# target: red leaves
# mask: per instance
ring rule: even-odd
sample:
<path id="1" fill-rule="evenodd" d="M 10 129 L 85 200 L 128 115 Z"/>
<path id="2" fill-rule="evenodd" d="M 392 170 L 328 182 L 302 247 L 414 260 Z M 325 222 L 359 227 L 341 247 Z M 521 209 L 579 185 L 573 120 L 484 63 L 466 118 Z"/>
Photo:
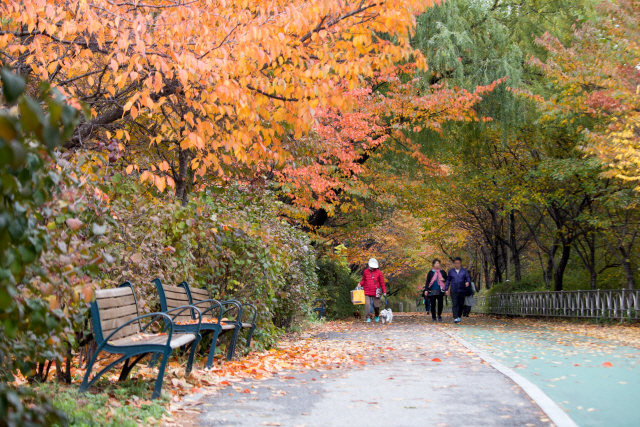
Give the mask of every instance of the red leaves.
<path id="1" fill-rule="evenodd" d="M 604 362 L 602 365 L 603 367 L 607 367 L 608 368 L 613 367 L 612 363 L 608 362 Z"/>
<path id="2" fill-rule="evenodd" d="M 438 358 L 434 358 L 433 357 L 432 362 L 442 362 L 442 360 Z"/>

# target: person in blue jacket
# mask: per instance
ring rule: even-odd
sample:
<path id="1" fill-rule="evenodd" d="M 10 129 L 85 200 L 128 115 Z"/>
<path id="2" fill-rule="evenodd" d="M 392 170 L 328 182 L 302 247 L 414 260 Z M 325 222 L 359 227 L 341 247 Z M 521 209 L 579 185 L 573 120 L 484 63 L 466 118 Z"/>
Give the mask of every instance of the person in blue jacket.
<path id="1" fill-rule="evenodd" d="M 454 259 L 454 267 L 449 272 L 446 279 L 446 294 L 451 296 L 452 302 L 452 311 L 454 319 L 454 323 L 460 323 L 464 306 L 464 302 L 470 288 L 471 279 L 468 271 L 462 267 L 462 260 L 459 256 Z"/>

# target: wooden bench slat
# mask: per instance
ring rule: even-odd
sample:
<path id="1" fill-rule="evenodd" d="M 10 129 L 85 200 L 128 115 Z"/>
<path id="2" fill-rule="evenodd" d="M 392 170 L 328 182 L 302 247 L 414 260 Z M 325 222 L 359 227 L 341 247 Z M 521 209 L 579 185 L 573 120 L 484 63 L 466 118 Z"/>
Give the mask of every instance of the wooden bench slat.
<path id="1" fill-rule="evenodd" d="M 114 335 L 110 340 L 110 341 L 121 338 L 130 336 L 136 334 L 140 332 L 140 328 L 137 321 L 123 328 Z M 103 335 L 105 339 L 117 328 L 103 329 Z"/>
<path id="2" fill-rule="evenodd" d="M 196 298 L 196 297 L 200 300 L 210 299 L 208 291 L 203 289 L 194 288 L 190 288 L 193 297 Z"/>
<path id="3" fill-rule="evenodd" d="M 117 297 L 113 297 L 97 299 L 96 301 L 100 310 L 108 309 L 109 308 L 113 308 L 130 305 L 135 305 L 136 301 L 133 295 L 130 292 L 128 295 Z"/>
<path id="4" fill-rule="evenodd" d="M 168 291 L 176 293 L 186 293 L 186 290 L 182 287 L 166 285 L 167 284 L 162 284 L 163 289 L 166 291 Z"/>
<path id="5" fill-rule="evenodd" d="M 132 295 L 133 293 L 131 288 L 127 286 L 126 287 L 99 290 L 95 291 L 96 300 L 97 299 L 112 298 L 116 297 L 120 297 L 128 295 Z"/>
<path id="6" fill-rule="evenodd" d="M 129 318 L 133 315 L 137 318 L 137 305 L 133 304 L 114 308 L 104 309 L 100 309 L 100 318 L 102 322 L 113 319 L 118 318 L 125 316 Z"/>
<path id="7" fill-rule="evenodd" d="M 138 316 L 132 315 L 128 315 L 130 316 L 125 316 L 118 318 L 101 321 L 101 324 L 103 331 L 109 330 L 110 331 L 114 330 L 121 326 L 127 322 L 137 317 Z M 139 330 L 138 322 L 131 323 L 136 326 Z"/>
<path id="8" fill-rule="evenodd" d="M 184 300 L 188 301 L 188 295 L 185 293 L 187 292 L 177 293 L 178 292 L 165 291 L 165 296 L 168 298 L 179 300 Z"/>
<path id="9" fill-rule="evenodd" d="M 166 300 L 168 309 L 171 309 L 183 306 L 189 305 L 189 303 L 188 301 L 178 300 L 168 299 Z"/>

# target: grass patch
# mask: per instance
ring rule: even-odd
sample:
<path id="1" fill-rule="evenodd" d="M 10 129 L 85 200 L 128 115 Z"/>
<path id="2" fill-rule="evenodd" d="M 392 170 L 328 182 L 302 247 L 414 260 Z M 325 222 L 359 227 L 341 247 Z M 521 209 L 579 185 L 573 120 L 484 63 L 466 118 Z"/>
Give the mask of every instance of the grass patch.
<path id="1" fill-rule="evenodd" d="M 164 408 L 168 401 L 168 397 L 164 396 L 157 400 L 150 401 L 151 392 L 146 382 L 132 381 L 127 381 L 113 385 L 109 385 L 95 394 L 89 393 L 79 394 L 77 386 L 71 386 L 55 383 L 47 383 L 37 387 L 36 391 L 52 400 L 55 407 L 63 411 L 67 416 L 70 426 L 86 427 L 137 427 L 141 425 L 159 425 L 162 417 L 166 412 Z"/>

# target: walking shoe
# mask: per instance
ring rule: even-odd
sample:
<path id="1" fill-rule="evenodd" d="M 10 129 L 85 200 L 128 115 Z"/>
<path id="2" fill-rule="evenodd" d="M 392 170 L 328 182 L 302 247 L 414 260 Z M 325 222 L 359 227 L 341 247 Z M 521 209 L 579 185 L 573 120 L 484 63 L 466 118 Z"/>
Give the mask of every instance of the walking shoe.
<path id="1" fill-rule="evenodd" d="M 460 318 L 456 318 L 455 320 L 454 318 L 454 323 L 460 323 L 461 321 L 461 319 Z"/>
<path id="2" fill-rule="evenodd" d="M 379 322 L 379 317 L 375 317 L 375 321 L 376 323 Z"/>
<path id="3" fill-rule="evenodd" d="M 442 322 L 442 317 L 440 316 L 438 316 L 438 321 L 441 322 Z"/>
<path id="4" fill-rule="evenodd" d="M 371 323 L 371 319 L 369 318 L 367 318 L 366 321 L 366 323 Z"/>

